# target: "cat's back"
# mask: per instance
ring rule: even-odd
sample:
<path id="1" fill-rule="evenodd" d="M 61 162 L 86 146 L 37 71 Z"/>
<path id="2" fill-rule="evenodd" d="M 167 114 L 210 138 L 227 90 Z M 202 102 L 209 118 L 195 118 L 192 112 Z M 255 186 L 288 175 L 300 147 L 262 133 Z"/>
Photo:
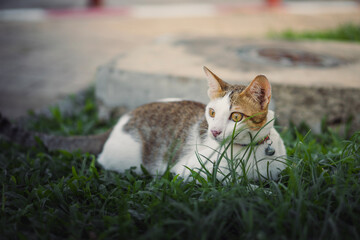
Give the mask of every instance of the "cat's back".
<path id="1" fill-rule="evenodd" d="M 129 164 L 121 164 L 124 154 L 130 154 L 130 148 L 134 148 L 134 152 L 140 152 L 137 156 L 131 156 L 132 162 L 140 158 L 140 163 L 149 169 L 154 168 L 161 162 L 173 162 L 177 160 L 183 148 L 183 144 L 189 135 L 194 125 L 204 120 L 205 105 L 194 101 L 171 101 L 169 102 L 156 102 L 147 104 L 139 107 L 122 117 L 115 127 L 107 142 L 100 157 L 100 162 L 108 162 L 109 160 L 113 163 L 119 161 L 119 166 Z M 116 170 L 120 170 L 118 166 Z M 110 157 L 111 159 L 104 159 Z"/>
<path id="2" fill-rule="evenodd" d="M 170 134 L 176 133 L 179 138 L 188 128 L 204 117 L 205 105 L 201 103 L 193 101 L 172 101 L 170 102 L 157 102 L 151 103 L 138 107 L 129 114 L 130 118 L 124 127 L 124 131 L 128 132 L 136 130 L 137 131 L 141 131 L 146 138 L 149 138 L 155 134 L 158 133 L 167 138 Z"/>
<path id="3" fill-rule="evenodd" d="M 131 133 L 142 142 L 142 158 L 145 165 L 157 159 L 161 158 L 167 161 L 176 161 L 182 149 L 182 146 L 190 132 L 192 126 L 204 118 L 205 105 L 194 101 L 175 101 L 173 102 L 157 102 L 144 105 L 131 112 L 129 121 L 124 125 L 124 131 Z"/>

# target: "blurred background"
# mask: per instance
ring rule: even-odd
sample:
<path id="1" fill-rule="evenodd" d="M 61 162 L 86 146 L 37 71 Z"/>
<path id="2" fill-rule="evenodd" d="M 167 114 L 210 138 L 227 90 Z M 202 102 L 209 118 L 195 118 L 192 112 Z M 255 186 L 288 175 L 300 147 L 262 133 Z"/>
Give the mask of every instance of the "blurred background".
<path id="1" fill-rule="evenodd" d="M 141 4 L 163 4 L 186 3 L 195 3 L 193 2 L 202 3 L 237 3 L 240 1 L 228 0 L 205 0 L 207 1 L 201 0 L 169 0 L 167 1 L 163 0 L 131 0 L 133 1 L 127 0 L 48 0 L 50 1 L 42 0 L 17 0 L 13 1 L 9 0 L 3 0 L 0 6 L 3 8 L 30 8 L 34 7 L 54 9 L 55 8 L 69 8 L 89 6 L 117 7 L 122 6 L 129 6 Z M 246 1 L 249 2 L 256 2 L 257 0 L 253 1 Z"/>
<path id="2" fill-rule="evenodd" d="M 169 48 L 169 42 L 186 39 L 203 39 L 234 39 L 239 42 L 267 41 L 271 39 L 274 44 L 274 37 L 310 31 L 322 31 L 336 28 L 342 25 L 360 26 L 360 10 L 358 1 L 327 1 L 258 0 L 252 1 L 236 0 L 87 0 L 0 0 L 0 112 L 13 119 L 26 115 L 28 110 L 42 109 L 70 94 L 74 94 L 94 84 L 97 69 L 118 56 L 132 55 L 133 60 L 125 60 L 121 67 L 136 71 L 147 71 L 146 65 L 157 61 L 157 54 L 161 55 L 161 44 L 158 52 L 146 52 L 144 46 L 163 43 Z M 188 55 L 182 54 L 175 58 L 177 63 L 188 62 L 175 67 L 153 67 L 151 73 L 180 75 L 183 71 L 188 76 L 200 77 L 203 63 L 200 59 L 193 62 L 198 68 L 198 72 L 189 66 Z M 226 68 L 226 54 L 224 51 L 223 62 L 205 57 L 211 65 L 217 67 L 226 74 L 232 71 L 232 67 Z M 197 42 L 189 52 L 201 55 L 211 54 L 207 49 L 203 54 L 194 46 L 203 42 Z M 357 59 L 358 52 L 351 51 L 353 45 L 344 47 L 352 55 L 348 58 Z M 274 73 L 275 82 L 281 84 L 284 78 Z M 349 87 L 359 87 L 359 82 L 348 83 Z M 275 70 L 261 69 L 270 72 Z"/>

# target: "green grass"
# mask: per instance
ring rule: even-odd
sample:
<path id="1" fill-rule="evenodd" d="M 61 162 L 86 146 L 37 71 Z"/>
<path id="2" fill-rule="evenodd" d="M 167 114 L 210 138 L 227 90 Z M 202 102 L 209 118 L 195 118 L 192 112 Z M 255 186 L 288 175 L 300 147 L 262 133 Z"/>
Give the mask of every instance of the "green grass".
<path id="1" fill-rule="evenodd" d="M 34 112 L 30 111 L 29 114 L 29 118 L 26 122 L 25 127 L 32 130 L 41 132 L 45 132 L 57 135 L 69 136 L 74 135 L 84 135 L 97 134 L 105 131 L 115 124 L 116 119 L 110 119 L 109 122 L 103 122 L 98 119 L 97 115 L 97 111 L 96 104 L 94 100 L 95 96 L 95 91 L 93 87 L 91 87 L 84 92 L 84 101 L 76 101 L 75 95 L 70 97 L 75 107 L 80 109 L 68 116 L 62 113 L 61 112 L 59 107 L 55 105 L 49 108 L 51 114 L 51 118 L 47 117 L 44 115 L 39 115 L 35 116 Z"/>
<path id="2" fill-rule="evenodd" d="M 9 239 L 252 239 L 360 239 L 360 131 L 347 140 L 336 134 L 324 125 L 322 134 L 317 135 L 310 132 L 306 126 L 297 127 L 293 126 L 281 132 L 285 142 L 291 167 L 283 171 L 279 182 L 266 181 L 257 189 L 249 190 L 247 183 L 231 182 L 227 185 L 222 185 L 217 182 L 186 182 L 168 172 L 154 179 L 146 174 L 137 175 L 130 168 L 124 175 L 104 170 L 95 163 L 95 156 L 86 153 L 58 151 L 49 152 L 41 147 L 33 148 L 24 148 L 0 139 L 1 197 L 0 238 Z M 85 111 L 74 117 L 56 117 L 57 113 L 50 119 L 40 118 L 39 122 L 51 132 L 68 134 L 65 129 L 71 129 L 75 132 L 84 132 L 76 120 L 81 119 L 85 125 L 94 120 L 92 115 Z M 53 125 L 54 121 L 58 123 L 57 127 Z M 89 103 L 93 101 L 90 95 Z"/>
<path id="3" fill-rule="evenodd" d="M 317 40 L 330 40 L 341 41 L 356 42 L 360 42 L 360 24 L 346 23 L 348 24 L 343 24 L 334 29 L 323 30 L 317 31 L 311 31 L 297 32 L 290 29 L 279 33 L 269 33 L 270 37 L 274 38 L 278 38 L 290 40 L 300 40 L 304 39 Z"/>

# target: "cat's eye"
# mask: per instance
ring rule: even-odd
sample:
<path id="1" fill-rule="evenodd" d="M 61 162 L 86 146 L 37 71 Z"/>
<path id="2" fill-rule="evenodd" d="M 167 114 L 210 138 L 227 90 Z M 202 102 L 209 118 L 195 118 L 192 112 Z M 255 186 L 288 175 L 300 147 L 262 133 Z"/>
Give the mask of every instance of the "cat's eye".
<path id="1" fill-rule="evenodd" d="M 209 108 L 209 116 L 213 118 L 215 117 L 215 110 L 211 108 Z"/>
<path id="2" fill-rule="evenodd" d="M 230 117 L 232 121 L 237 122 L 241 121 L 242 120 L 244 115 L 241 113 L 237 112 L 233 112 Z"/>

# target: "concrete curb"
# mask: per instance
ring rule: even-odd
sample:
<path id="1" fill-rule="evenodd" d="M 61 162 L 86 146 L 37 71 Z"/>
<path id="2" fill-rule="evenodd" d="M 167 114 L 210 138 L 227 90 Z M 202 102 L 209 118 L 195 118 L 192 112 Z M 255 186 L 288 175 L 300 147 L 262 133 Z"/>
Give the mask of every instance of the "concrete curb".
<path id="1" fill-rule="evenodd" d="M 167 98 L 171 97 L 187 100 L 193 100 L 205 103 L 209 102 L 206 92 L 207 84 L 204 79 L 174 76 L 130 71 L 119 69 L 112 69 L 105 66 L 98 70 L 96 78 L 96 97 L 99 104 L 99 118 L 104 120 L 108 119 L 113 111 L 120 107 L 122 108 L 131 109 L 146 103 L 156 101 L 162 98 Z M 349 118 L 353 119 L 350 131 L 357 131 L 360 127 L 360 116 L 357 109 L 360 109 L 360 103 L 357 98 L 360 94 L 360 89 L 351 88 L 319 87 L 313 87 L 276 84 L 272 85 L 272 99 L 270 105 L 270 109 L 275 110 L 278 124 L 284 127 L 288 125 L 290 121 L 296 124 L 306 122 L 315 133 L 320 133 L 322 122 L 326 116 L 326 121 L 329 126 L 338 129 L 342 132 L 346 129 Z"/>
<path id="2" fill-rule="evenodd" d="M 100 117 L 106 119 L 113 108 L 124 106 L 131 109 L 143 104 L 163 98 L 177 98 L 199 101 L 205 103 L 209 101 L 206 92 L 207 87 L 204 74 L 201 70 L 202 65 L 207 66 L 226 81 L 233 83 L 247 84 L 258 74 L 265 74 L 269 78 L 272 85 L 273 92 L 272 96 L 273 106 L 278 117 L 278 123 L 283 126 L 287 126 L 290 121 L 299 124 L 304 121 L 309 124 L 314 132 L 321 132 L 322 117 L 327 116 L 327 123 L 331 126 L 344 129 L 350 116 L 354 118 L 352 132 L 360 128 L 360 115 L 357 109 L 360 109 L 360 102 L 358 97 L 360 93 L 359 77 L 359 58 L 360 46 L 351 44 L 328 42 L 282 42 L 267 40 L 246 40 L 219 38 L 205 38 L 183 39 L 179 38 L 172 41 L 153 42 L 118 57 L 99 68 L 95 77 L 96 81 L 96 96 L 101 106 Z M 304 50 L 321 55 L 326 53 L 331 56 L 346 60 L 343 65 L 328 68 L 316 67 L 289 67 L 280 65 L 266 64 L 259 62 L 249 62 L 236 54 L 238 49 L 242 49 L 250 44 L 271 49 L 278 48 Z"/>

